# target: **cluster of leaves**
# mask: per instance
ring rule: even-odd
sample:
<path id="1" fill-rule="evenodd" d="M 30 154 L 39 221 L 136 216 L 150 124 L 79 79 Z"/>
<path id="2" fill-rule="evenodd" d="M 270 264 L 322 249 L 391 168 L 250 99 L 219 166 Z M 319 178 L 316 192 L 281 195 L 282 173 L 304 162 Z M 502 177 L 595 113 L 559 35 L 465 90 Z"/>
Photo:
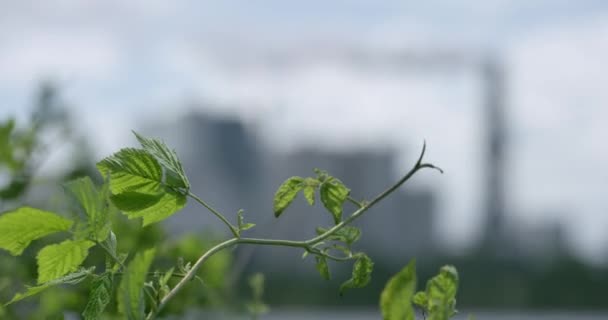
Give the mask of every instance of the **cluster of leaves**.
<path id="1" fill-rule="evenodd" d="M 245 222 L 242 210 L 237 213 L 237 224 L 233 225 L 221 214 L 190 192 L 190 184 L 176 153 L 160 141 L 134 133 L 142 148 L 124 148 L 96 164 L 105 182 L 98 186 L 88 177 L 72 180 L 64 188 L 78 206 L 71 217 L 30 207 L 22 207 L 0 215 L 0 247 L 13 255 L 21 255 L 31 242 L 53 234 L 62 233 L 68 235 L 63 241 L 44 246 L 36 256 L 38 272 L 37 285 L 15 295 L 8 305 L 58 285 L 72 285 L 90 280 L 89 300 L 81 313 L 85 319 L 99 319 L 115 296 L 117 310 L 123 319 L 153 319 L 165 306 L 168 300 L 184 287 L 187 280 L 197 278 L 196 272 L 210 256 L 223 249 L 240 243 L 282 245 L 305 249 L 303 257 L 310 255 L 315 257 L 317 270 L 324 279 L 330 279 L 329 260 L 341 262 L 354 260 L 351 277 L 339 287 L 341 296 L 347 289 L 364 287 L 370 282 L 374 263 L 366 253 L 353 251 L 352 246 L 361 238 L 361 230 L 349 224 L 371 206 L 394 190 L 420 168 L 434 166 L 420 163 L 397 184 L 368 204 L 352 199 L 348 188 L 338 179 L 321 170 L 315 170 L 316 177 L 290 177 L 278 189 L 274 198 L 274 214 L 278 218 L 301 191 L 309 204 L 314 206 L 317 196 L 333 218 L 334 226 L 316 228 L 317 236 L 307 241 L 276 240 L 243 238 L 241 232 L 252 228 L 255 224 Z M 184 207 L 189 196 L 213 213 L 227 225 L 235 237 L 210 248 L 192 264 L 179 259 L 176 266 L 149 273 L 157 252 L 156 247 L 130 254 L 119 249 L 117 227 L 112 220 L 119 210 L 129 219 L 140 219 L 144 227 L 165 219 Z M 445 320 L 455 313 L 455 297 L 458 278 L 454 268 L 444 266 L 438 276 L 429 281 L 426 291 L 413 295 L 416 281 L 414 266 L 412 262 L 388 283 L 381 299 L 382 312 L 387 320 L 414 319 L 410 299 L 434 320 Z M 262 302 L 263 278 L 257 275 L 250 280 L 254 296 L 248 310 L 255 316 L 267 312 L 267 306 Z M 92 248 L 103 250 L 105 261 L 102 267 L 85 263 Z M 350 217 L 343 218 L 344 204 L 347 200 L 359 207 Z M 171 277 L 182 277 L 180 281 L 172 287 Z"/>
<path id="2" fill-rule="evenodd" d="M 297 176 L 292 177 L 283 182 L 276 192 L 274 199 L 274 212 L 276 217 L 280 216 L 283 212 L 294 200 L 301 191 L 309 205 L 314 206 L 317 191 L 324 207 L 331 215 L 336 226 L 343 222 L 343 204 L 349 199 L 361 207 L 360 203 L 350 197 L 350 190 L 338 178 L 331 176 L 328 172 L 315 168 L 316 177 L 308 177 L 304 178 Z M 364 288 L 370 281 L 374 263 L 364 252 L 353 253 L 350 246 L 361 237 L 361 229 L 348 225 L 343 225 L 323 241 L 318 242 L 304 253 L 303 257 L 313 254 L 316 260 L 316 267 L 321 276 L 327 280 L 331 279 L 328 260 L 344 261 L 354 259 L 356 260 L 353 266 L 352 277 L 343 283 L 340 288 L 341 296 L 347 288 Z M 319 227 L 315 230 L 319 236 L 327 233 L 329 228 Z M 343 257 L 336 257 L 330 254 L 331 250 L 341 252 Z"/>
<path id="3" fill-rule="evenodd" d="M 426 290 L 415 293 L 417 282 L 415 262 L 413 259 L 410 263 L 388 281 L 381 295 L 380 302 L 380 307 L 384 320 L 415 320 L 414 305 L 421 310 L 426 319 L 431 320 L 447 320 L 457 313 L 456 307 L 456 297 L 458 286 L 458 274 L 456 270 L 453 266 L 445 266 L 441 268 L 439 274 L 427 281 Z"/>
<path id="4" fill-rule="evenodd" d="M 141 319 L 145 313 L 145 295 L 152 291 L 151 307 L 168 292 L 167 281 L 173 274 L 173 268 L 166 271 L 152 283 L 145 283 L 155 252 L 155 248 L 139 252 L 125 265 L 128 255 L 117 251 L 117 235 L 112 231 L 111 217 L 115 207 L 125 213 L 129 219 L 143 217 L 143 226 L 161 220 L 176 212 L 184 206 L 189 184 L 177 156 L 161 142 L 136 135 L 143 149 L 123 149 L 98 163 L 98 169 L 108 181 L 98 188 L 89 177 L 77 179 L 66 184 L 65 188 L 79 206 L 79 212 L 70 219 L 59 214 L 30 207 L 22 207 L 0 215 L 0 247 L 15 256 L 22 254 L 32 241 L 61 231 L 71 236 L 62 242 L 45 246 L 37 254 L 38 275 L 37 286 L 29 287 L 25 292 L 16 294 L 7 305 L 41 292 L 50 287 L 65 284 L 76 284 L 91 278 L 91 290 L 88 302 L 82 314 L 85 319 L 98 319 L 108 304 L 116 276 L 123 277 L 117 290 L 117 306 L 120 313 L 130 319 Z M 82 266 L 92 247 L 101 247 L 106 253 L 105 269 L 100 273 L 95 273 L 95 266 L 87 267 Z"/>

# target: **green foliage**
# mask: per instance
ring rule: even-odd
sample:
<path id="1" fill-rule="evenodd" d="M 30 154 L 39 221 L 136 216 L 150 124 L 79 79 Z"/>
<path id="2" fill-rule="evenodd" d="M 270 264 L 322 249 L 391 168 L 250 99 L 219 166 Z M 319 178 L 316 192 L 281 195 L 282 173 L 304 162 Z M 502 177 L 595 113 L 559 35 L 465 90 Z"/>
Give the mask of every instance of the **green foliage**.
<path id="1" fill-rule="evenodd" d="M 361 288 L 366 286 L 371 280 L 371 276 L 373 269 L 374 264 L 372 260 L 365 254 L 360 253 L 357 258 L 354 264 L 351 278 L 342 284 L 340 288 L 340 295 L 344 294 L 345 290 L 352 288 Z"/>
<path id="2" fill-rule="evenodd" d="M 118 311 L 128 319 L 138 320 L 143 318 L 145 314 L 144 285 L 147 275 L 149 269 L 155 254 L 155 249 L 150 249 L 137 254 L 129 264 L 124 272 L 118 289 L 117 298 Z"/>
<path id="3" fill-rule="evenodd" d="M 58 244 L 49 245 L 40 250 L 36 258 L 38 266 L 38 283 L 41 284 L 56 279 L 77 269 L 88 255 L 88 250 L 96 243 L 86 240 L 66 240 Z"/>
<path id="4" fill-rule="evenodd" d="M 5 213 L 0 216 L 0 248 L 7 250 L 13 255 L 20 255 L 29 245 L 32 241 L 57 232 L 70 230 L 74 222 L 70 220 L 53 213 L 29 207 L 21 207 L 21 208 Z"/>
<path id="5" fill-rule="evenodd" d="M 382 314 L 384 320 L 414 320 L 415 318 L 414 311 L 410 302 L 416 289 L 416 274 L 415 261 L 413 260 L 398 273 L 389 280 L 381 294 L 380 303 L 380 307 Z"/>
<path id="6" fill-rule="evenodd" d="M 182 209 L 186 203 L 185 193 L 189 187 L 189 183 L 183 171 L 181 164 L 174 152 L 169 150 L 162 142 L 144 138 L 136 134 L 145 149 L 137 149 L 129 148 L 123 149 L 111 156 L 104 159 L 97 164 L 98 169 L 104 177 L 109 177 L 112 203 L 127 215 L 130 219 L 142 217 L 144 226 L 163 220 Z"/>
<path id="7" fill-rule="evenodd" d="M 241 244 L 251 244 L 296 247 L 315 257 L 317 270 L 324 279 L 330 280 L 329 260 L 340 262 L 354 260 L 351 278 L 340 286 L 340 296 L 348 289 L 364 287 L 370 282 L 374 264 L 369 256 L 363 252 L 353 253 L 350 248 L 361 236 L 361 230 L 350 224 L 368 209 L 402 184 L 421 168 L 435 166 L 421 163 L 421 157 L 414 168 L 395 185 L 379 195 L 364 208 L 358 200 L 350 198 L 350 190 L 338 179 L 321 170 L 315 170 L 316 177 L 290 177 L 279 187 L 273 200 L 274 215 L 279 217 L 301 190 L 308 205 L 315 205 L 317 194 L 324 207 L 332 216 L 335 225 L 331 228 L 317 228 L 317 237 L 304 241 L 246 238 L 240 234 L 256 225 L 245 221 L 243 209 L 238 211 L 236 225 L 191 192 L 189 182 L 177 154 L 161 141 L 147 138 L 134 133 L 142 148 L 124 148 L 96 164 L 105 181 L 100 187 L 87 177 L 76 179 L 64 185 L 76 206 L 74 221 L 54 213 L 28 207 L 23 207 L 0 215 L 0 248 L 19 256 L 32 241 L 60 231 L 70 232 L 71 238 L 45 246 L 37 253 L 38 285 L 15 295 L 9 304 L 62 284 L 77 284 L 90 277 L 87 302 L 80 311 L 85 319 L 101 319 L 114 315 L 131 320 L 154 319 L 161 312 L 177 312 L 198 302 L 202 291 L 207 302 L 220 300 L 213 295 L 228 295 L 226 290 L 232 258 L 226 249 Z M 160 231 L 151 225 L 172 215 L 186 206 L 187 197 L 191 197 L 227 225 L 234 237 L 214 245 L 196 236 L 186 237 L 171 246 L 160 246 L 155 272 L 150 272 L 157 249 L 140 250 L 144 246 L 161 241 Z M 438 276 L 430 280 L 425 291 L 413 297 L 414 302 L 433 316 L 432 320 L 444 320 L 453 315 L 458 277 L 453 267 L 444 267 Z M 389 281 L 380 299 L 384 318 L 390 320 L 413 319 L 411 302 L 416 282 L 414 263 L 412 262 Z M 10 122 L 0 126 L 0 165 L 20 169 L 24 162 L 16 161 L 13 137 L 14 123 Z M 263 301 L 264 277 L 259 273 L 249 279 L 253 297 L 245 307 L 254 318 L 269 311 Z M 360 208 L 343 220 L 344 203 L 349 200 Z M 190 279 L 197 279 L 204 284 L 204 288 L 186 289 Z M 44 316 L 59 314 L 63 310 L 56 305 Z M 128 220 L 142 217 L 144 229 Z M 43 296 L 53 301 L 57 295 L 48 290 Z M 168 266 L 167 255 L 178 262 L 175 266 Z M 182 299 L 167 303 L 181 291 Z M 103 272 L 95 274 L 95 266 L 104 266 Z M 88 268 L 81 266 L 86 262 L 94 266 Z M 125 215 L 113 214 L 120 209 Z M 116 294 L 116 305 L 110 303 Z M 116 289 L 115 278 L 120 281 Z"/>
<path id="8" fill-rule="evenodd" d="M 350 247 L 354 242 L 358 241 L 361 236 L 361 231 L 359 228 L 352 226 L 345 226 L 327 238 L 330 240 L 340 241 L 345 243 Z M 316 229 L 317 234 L 320 235 L 326 233 L 328 229 L 320 227 Z"/>
<path id="9" fill-rule="evenodd" d="M 330 278 L 330 273 L 326 258 L 322 256 L 316 256 L 316 267 L 320 274 L 325 280 L 329 280 Z"/>
<path id="10" fill-rule="evenodd" d="M 418 292 L 414 297 L 413 303 L 423 310 L 427 314 L 429 320 L 446 320 L 457 313 L 456 306 L 456 297 L 459 279 L 456 269 L 452 266 L 445 266 L 440 269 L 439 274 L 428 281 L 424 292 Z"/>
<path id="11" fill-rule="evenodd" d="M 335 178 L 330 177 L 322 183 L 320 187 L 320 194 L 321 200 L 326 209 L 331 213 L 334 219 L 335 224 L 340 223 L 342 219 L 343 205 L 347 199 L 350 193 L 350 191 L 342 182 Z"/>
<path id="12" fill-rule="evenodd" d="M 104 183 L 99 190 L 89 177 L 84 177 L 66 183 L 65 188 L 77 201 L 86 218 L 82 223 L 81 231 L 79 229 L 79 237 L 85 239 L 92 239 L 96 241 L 104 241 L 109 235 L 111 226 L 110 221 L 110 209 L 107 203 L 109 192 L 109 184 Z"/>
<path id="13" fill-rule="evenodd" d="M 303 185 L 304 179 L 300 177 L 295 176 L 286 180 L 278 189 L 275 194 L 273 206 L 275 217 L 279 217 L 282 213 L 293 201 L 296 197 L 298 192 L 303 189 Z"/>
<path id="14" fill-rule="evenodd" d="M 86 268 L 82 268 L 74 272 L 57 279 L 52 280 L 45 283 L 41 285 L 27 288 L 26 292 L 22 293 L 17 293 L 5 306 L 21 300 L 25 298 L 30 296 L 35 295 L 51 287 L 59 285 L 66 284 L 74 285 L 80 283 L 88 277 L 94 272 L 95 268 L 92 267 L 87 269 Z"/>
<path id="15" fill-rule="evenodd" d="M 170 149 L 161 141 L 144 137 L 135 132 L 133 132 L 143 149 L 156 158 L 165 169 L 166 181 L 168 185 L 180 188 L 189 189 L 190 185 L 182 165 L 175 151 Z"/>
<path id="16" fill-rule="evenodd" d="M 111 273 L 107 272 L 95 277 L 95 278 L 92 282 L 88 301 L 82 314 L 83 318 L 86 320 L 95 320 L 100 319 L 107 305 L 110 303 L 112 291 L 112 285 L 113 277 Z"/>

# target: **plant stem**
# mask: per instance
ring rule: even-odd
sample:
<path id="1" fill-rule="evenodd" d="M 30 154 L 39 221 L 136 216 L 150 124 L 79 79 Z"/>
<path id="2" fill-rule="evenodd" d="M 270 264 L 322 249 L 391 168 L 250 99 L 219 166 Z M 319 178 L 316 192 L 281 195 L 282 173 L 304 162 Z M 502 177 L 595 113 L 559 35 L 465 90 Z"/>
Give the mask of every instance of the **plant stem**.
<path id="1" fill-rule="evenodd" d="M 230 230 L 234 237 L 238 238 L 239 234 L 238 229 L 234 226 L 220 213 L 201 199 L 194 194 L 190 192 L 188 192 L 188 196 L 189 196 L 202 205 L 212 213 L 224 223 Z"/>
<path id="2" fill-rule="evenodd" d="M 362 205 L 349 217 L 336 225 L 317 237 L 304 241 L 250 238 L 240 238 L 238 232 L 235 227 L 226 220 L 223 215 L 216 211 L 199 198 L 189 192 L 189 195 L 208 209 L 224 222 L 231 230 L 235 237 L 225 241 L 213 247 L 204 253 L 178 283 L 160 302 L 155 310 L 151 310 L 146 318 L 147 320 L 151 320 L 155 318 L 158 312 L 186 285 L 189 280 L 193 278 L 198 270 L 203 264 L 208 259 L 214 254 L 222 250 L 238 244 L 247 244 L 294 247 L 303 248 L 310 253 L 324 256 L 331 259 L 338 260 L 348 260 L 353 257 L 343 258 L 332 256 L 315 249 L 314 245 L 326 239 L 345 226 L 351 223 L 376 204 L 392 193 L 407 181 L 419 170 L 426 168 L 430 168 L 435 169 L 443 173 L 441 169 L 431 164 L 425 163 L 421 163 L 427 146 L 425 142 L 418 160 L 412 169 L 404 176 L 393 185 L 381 193 L 368 203 Z"/>

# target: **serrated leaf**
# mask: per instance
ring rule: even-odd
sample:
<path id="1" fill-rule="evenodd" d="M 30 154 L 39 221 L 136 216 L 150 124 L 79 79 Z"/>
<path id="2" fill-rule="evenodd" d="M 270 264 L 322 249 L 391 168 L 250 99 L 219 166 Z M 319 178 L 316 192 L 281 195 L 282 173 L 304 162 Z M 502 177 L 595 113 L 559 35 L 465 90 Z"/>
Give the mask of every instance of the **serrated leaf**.
<path id="1" fill-rule="evenodd" d="M 291 204 L 296 197 L 298 192 L 303 188 L 303 184 L 304 179 L 298 176 L 294 176 L 286 180 L 278 189 L 275 194 L 273 204 L 274 211 L 275 217 L 279 217 L 284 210 Z"/>
<path id="2" fill-rule="evenodd" d="M 324 206 L 332 215 L 334 219 L 335 224 L 340 223 L 342 219 L 343 207 L 344 202 L 347 200 L 350 190 L 343 185 L 338 179 L 332 178 L 322 183 L 320 187 L 320 194 L 321 200 Z"/>
<path id="3" fill-rule="evenodd" d="M 162 170 L 157 160 L 145 150 L 133 149 L 124 149 L 98 163 L 98 167 L 102 174 L 110 174 L 110 188 L 113 194 L 110 198 L 113 204 L 127 215 L 131 219 L 139 217 L 143 217 L 143 226 L 165 219 L 183 208 L 186 203 L 186 196 L 173 190 L 165 185 L 162 180 Z"/>
<path id="4" fill-rule="evenodd" d="M 36 257 L 38 268 L 38 283 L 41 284 L 61 277 L 78 269 L 78 268 L 88 255 L 88 250 L 96 243 L 86 240 L 66 240 L 58 244 L 48 245 L 40 250 Z"/>
<path id="5" fill-rule="evenodd" d="M 428 304 L 429 320 L 447 320 L 457 312 L 455 308 L 458 285 L 459 280 L 457 270 L 452 266 L 445 266 L 440 269 L 439 274 L 428 281 L 426 288 L 426 294 L 428 298 Z"/>
<path id="6" fill-rule="evenodd" d="M 129 264 L 126 271 L 123 274 L 118 290 L 117 296 L 118 312 L 128 319 L 133 320 L 143 319 L 145 310 L 145 304 L 144 300 L 143 289 L 147 274 L 155 254 L 155 249 L 149 249 L 145 251 L 138 253 Z"/>
<path id="7" fill-rule="evenodd" d="M 185 195 L 168 190 L 167 192 L 162 195 L 156 203 L 144 208 L 139 207 L 139 208 L 132 210 L 131 208 L 125 207 L 121 209 L 127 216 L 130 219 L 141 217 L 143 218 L 143 227 L 156 222 L 161 221 L 182 209 L 185 205 L 187 200 Z M 126 197 L 121 200 L 128 202 L 128 197 Z M 116 198 L 112 197 L 114 205 Z"/>
<path id="8" fill-rule="evenodd" d="M 189 189 L 190 185 L 182 165 L 175 151 L 168 148 L 164 142 L 154 139 L 146 138 L 133 131 L 134 134 L 143 148 L 157 159 L 161 165 L 165 168 L 167 177 L 166 182 L 172 186 L 182 188 Z"/>
<path id="9" fill-rule="evenodd" d="M 91 289 L 88 300 L 82 315 L 85 320 L 96 320 L 100 319 L 107 305 L 110 303 L 112 290 L 112 275 L 107 272 L 95 278 L 91 285 Z"/>
<path id="10" fill-rule="evenodd" d="M 70 230 L 71 226 L 73 225 L 73 221 L 62 217 L 53 213 L 29 207 L 23 207 L 0 215 L 0 248 L 7 250 L 13 255 L 20 255 L 23 251 L 32 241 L 57 232 Z"/>
<path id="11" fill-rule="evenodd" d="M 349 246 L 360 239 L 361 235 L 361 230 L 356 227 L 347 225 L 343 227 L 327 238 L 330 240 L 339 241 L 343 242 Z M 317 227 L 316 230 L 317 234 L 320 235 L 328 231 L 328 229 L 320 227 Z"/>
<path id="12" fill-rule="evenodd" d="M 326 280 L 330 280 L 330 273 L 326 258 L 321 256 L 316 256 L 316 267 L 321 276 Z"/>
<path id="13" fill-rule="evenodd" d="M 351 278 L 342 284 L 340 288 L 340 295 L 343 295 L 346 289 L 355 288 L 361 288 L 366 286 L 370 282 L 374 264 L 372 260 L 368 256 L 364 254 L 360 254 L 360 255 L 354 264 Z"/>
<path id="14" fill-rule="evenodd" d="M 96 267 L 91 267 L 87 269 L 82 268 L 75 272 L 69 274 L 62 277 L 45 283 L 41 285 L 32 287 L 28 287 L 26 291 L 22 293 L 17 293 L 12 299 L 12 300 L 5 304 L 5 306 L 21 300 L 39 293 L 46 289 L 56 285 L 65 284 L 75 285 L 86 279 L 90 275 L 92 274 Z"/>
<path id="15" fill-rule="evenodd" d="M 162 168 L 156 159 L 145 150 L 130 148 L 125 148 L 97 163 L 97 167 L 103 177 L 110 177 L 110 189 L 113 194 L 119 194 L 126 191 L 132 191 L 155 194 L 159 191 L 162 180 Z"/>
<path id="16" fill-rule="evenodd" d="M 81 207 L 83 212 L 87 218 L 84 224 L 86 229 L 84 230 L 86 235 L 98 241 L 104 241 L 107 237 L 110 231 L 109 208 L 107 202 L 109 191 L 109 185 L 106 183 L 98 189 L 88 176 L 67 182 L 65 186 L 67 191 L 74 197 Z"/>
<path id="17" fill-rule="evenodd" d="M 380 306 L 383 317 L 384 320 L 415 320 L 415 315 L 410 301 L 416 289 L 416 273 L 415 262 L 413 259 L 410 263 L 388 281 L 384 289 L 381 294 L 380 302 Z"/>

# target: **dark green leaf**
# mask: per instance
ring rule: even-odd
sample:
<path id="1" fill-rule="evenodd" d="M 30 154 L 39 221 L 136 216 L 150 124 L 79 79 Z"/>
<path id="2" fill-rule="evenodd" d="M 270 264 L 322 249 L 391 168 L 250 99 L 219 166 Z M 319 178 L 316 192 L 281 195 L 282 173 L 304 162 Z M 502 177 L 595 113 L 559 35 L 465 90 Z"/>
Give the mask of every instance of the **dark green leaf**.
<path id="1" fill-rule="evenodd" d="M 364 254 L 360 254 L 358 258 L 354 264 L 351 278 L 342 284 L 340 288 L 340 295 L 343 295 L 346 289 L 355 288 L 360 288 L 364 287 L 370 282 L 374 264 L 370 258 Z"/>
<path id="2" fill-rule="evenodd" d="M 96 320 L 100 319 L 107 305 L 110 303 L 112 290 L 112 274 L 107 272 L 95 278 L 92 283 L 89 298 L 82 314 L 85 320 Z"/>
<path id="3" fill-rule="evenodd" d="M 23 251 L 32 241 L 53 233 L 70 230 L 74 222 L 70 220 L 53 213 L 29 207 L 22 207 L 20 208 L 0 215 L 0 248 L 7 250 L 13 255 L 20 255 Z"/>
<path id="4" fill-rule="evenodd" d="M 326 280 L 330 280 L 330 273 L 328 265 L 325 257 L 321 256 L 316 256 L 316 267 L 321 276 Z"/>
<path id="5" fill-rule="evenodd" d="M 274 199 L 274 211 L 275 217 L 279 217 L 284 210 L 288 207 L 295 198 L 297 194 L 303 187 L 303 183 L 304 179 L 300 177 L 295 176 L 288 179 L 279 187 L 275 194 Z"/>
<path id="6" fill-rule="evenodd" d="M 415 262 L 413 259 L 407 266 L 389 280 L 381 294 L 380 305 L 382 314 L 384 320 L 415 320 L 415 315 L 412 307 L 411 300 L 416 288 L 416 275 Z"/>
<path id="7" fill-rule="evenodd" d="M 335 224 L 340 223 L 342 219 L 343 205 L 347 199 L 349 194 L 350 194 L 350 190 L 343 185 L 340 181 L 334 178 L 330 178 L 320 185 L 320 194 L 321 200 L 324 206 L 332 215 L 334 219 Z"/>

